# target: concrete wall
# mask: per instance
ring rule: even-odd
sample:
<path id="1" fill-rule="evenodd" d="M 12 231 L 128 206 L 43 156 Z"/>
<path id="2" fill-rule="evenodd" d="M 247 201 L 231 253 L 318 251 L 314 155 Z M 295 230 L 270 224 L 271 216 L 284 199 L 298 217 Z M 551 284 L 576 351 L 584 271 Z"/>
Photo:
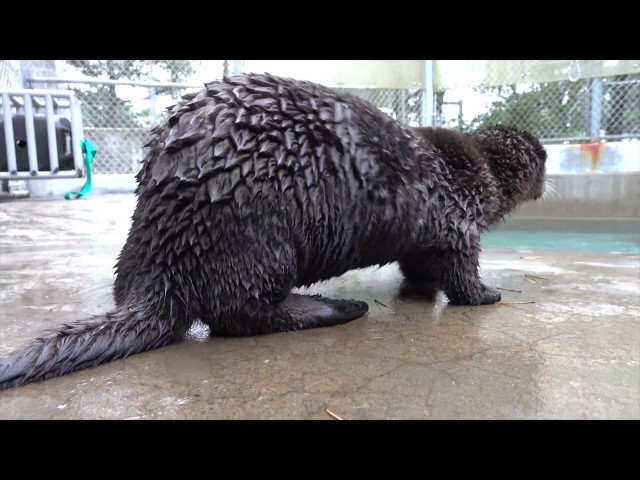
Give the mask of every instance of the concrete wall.
<path id="1" fill-rule="evenodd" d="M 600 228 L 618 231 L 640 232 L 640 172 L 593 174 L 563 174 L 549 175 L 549 179 L 554 183 L 556 192 L 540 200 L 523 204 L 507 221 L 506 227 L 510 229 L 536 229 L 543 219 L 546 229 L 551 228 L 549 222 L 554 223 L 556 228 L 577 230 L 584 229 L 591 231 L 596 224 Z M 134 191 L 136 186 L 135 174 L 106 175 L 93 175 L 91 195 L 110 193 L 129 193 Z M 62 197 L 66 191 L 79 191 L 86 179 L 59 179 L 49 180 L 29 181 L 32 197 Z"/>
<path id="2" fill-rule="evenodd" d="M 598 142 L 574 144 L 554 144 L 545 146 L 548 154 L 547 169 L 547 174 L 574 173 L 605 173 L 640 172 L 640 141 L 635 140 L 612 142 Z"/>
<path id="3" fill-rule="evenodd" d="M 133 193 L 136 187 L 135 174 L 97 174 L 92 176 L 92 188 L 89 195 L 95 195 L 111 193 Z M 79 178 L 75 179 L 29 180 L 30 197 L 62 197 L 67 191 L 79 191 L 86 182 L 86 178 Z"/>
<path id="4" fill-rule="evenodd" d="M 556 193 L 552 193 L 541 200 L 524 204 L 518 210 L 520 216 L 536 217 L 571 218 L 575 217 L 586 218 L 605 218 L 610 217 L 634 219 L 640 219 L 640 172 L 624 173 L 590 174 L 563 174 L 549 175 L 548 177 L 555 187 Z"/>
<path id="5" fill-rule="evenodd" d="M 566 145 L 547 145 L 548 158 L 547 163 L 547 174 L 556 191 L 545 196 L 543 200 L 522 205 L 513 216 L 508 219 L 505 227 L 511 229 L 569 229 L 573 231 L 603 229 L 610 231 L 640 232 L 640 140 Z"/>

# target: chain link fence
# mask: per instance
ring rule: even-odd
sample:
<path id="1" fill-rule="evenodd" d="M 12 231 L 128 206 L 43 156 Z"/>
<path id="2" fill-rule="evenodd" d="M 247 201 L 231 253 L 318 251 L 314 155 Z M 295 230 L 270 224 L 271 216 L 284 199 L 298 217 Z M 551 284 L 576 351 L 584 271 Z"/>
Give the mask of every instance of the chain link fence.
<path id="1" fill-rule="evenodd" d="M 640 139 L 640 61 L 529 61 L 435 61 L 433 125 L 466 131 L 484 125 L 502 123 L 527 129 L 548 143 Z M 99 149 L 93 165 L 94 173 L 135 173 L 144 154 L 142 147 L 148 140 L 149 129 L 164 118 L 166 108 L 172 105 L 185 93 L 201 87 L 204 83 L 231 73 L 230 61 L 218 60 L 80 60 L 48 61 L 28 61 L 28 72 L 22 71 L 32 88 L 62 88 L 75 90 L 81 102 L 85 135 Z M 428 116 L 423 113 L 425 89 L 357 88 L 338 88 L 368 100 L 395 119 L 413 126 L 423 125 Z M 4 61 L 0 64 L 0 79 L 16 79 L 21 61 Z"/>
<path id="2" fill-rule="evenodd" d="M 508 124 L 528 130 L 543 139 L 544 143 L 583 142 L 640 138 L 640 61 L 531 61 L 504 61 L 499 64 L 486 61 L 456 61 L 436 62 L 436 67 L 441 69 L 440 89 L 436 84 L 436 124 L 465 131 L 488 124 Z M 447 75 L 458 67 L 461 71 Z"/>
<path id="3" fill-rule="evenodd" d="M 336 90 L 358 96 L 372 103 L 385 113 L 397 120 L 403 123 L 413 126 L 420 126 L 422 119 L 422 101 L 424 93 L 424 89 L 400 89 L 378 88 L 368 88 L 364 89 L 356 88 L 336 88 Z"/>
<path id="4" fill-rule="evenodd" d="M 0 88 L 20 88 L 22 80 L 20 61 L 16 60 L 0 60 Z"/>

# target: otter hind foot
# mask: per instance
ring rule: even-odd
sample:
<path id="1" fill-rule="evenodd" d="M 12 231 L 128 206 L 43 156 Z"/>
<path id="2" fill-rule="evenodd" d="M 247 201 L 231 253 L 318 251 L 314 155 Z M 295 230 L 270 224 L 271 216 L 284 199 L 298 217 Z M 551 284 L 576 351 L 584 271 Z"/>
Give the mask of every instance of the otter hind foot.
<path id="1" fill-rule="evenodd" d="M 286 328 L 286 330 L 295 329 L 301 329 L 339 325 L 356 319 L 364 315 L 368 310 L 368 305 L 366 302 L 354 300 L 341 300 L 328 298 L 318 295 L 308 296 L 310 295 L 289 294 L 285 300 L 280 304 L 278 308 L 283 311 L 285 317 L 290 317 L 293 328 Z"/>
<path id="2" fill-rule="evenodd" d="M 311 296 L 290 293 L 281 301 L 275 304 L 253 298 L 247 300 L 239 312 L 234 317 L 227 317 L 222 321 L 213 319 L 207 322 L 212 336 L 246 336 L 259 335 L 339 325 L 356 319 L 364 315 L 369 310 L 366 302 L 351 300 L 340 300 L 322 297 L 318 295 Z"/>

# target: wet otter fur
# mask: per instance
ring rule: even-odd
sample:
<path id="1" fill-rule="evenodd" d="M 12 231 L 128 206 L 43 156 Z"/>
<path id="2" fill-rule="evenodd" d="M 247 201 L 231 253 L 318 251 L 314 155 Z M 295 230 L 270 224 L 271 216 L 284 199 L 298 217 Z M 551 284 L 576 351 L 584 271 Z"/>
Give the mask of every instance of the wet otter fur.
<path id="1" fill-rule="evenodd" d="M 137 202 L 128 237 L 117 260 L 114 290 L 116 309 L 104 315 L 67 325 L 0 360 L 0 390 L 61 375 L 159 347 L 181 338 L 197 318 L 209 325 L 211 335 L 246 336 L 342 324 L 362 316 L 369 309 L 365 302 L 293 294 L 292 289 L 343 274 L 348 270 L 398 261 L 408 283 L 425 286 L 426 297 L 435 288 L 443 289 L 452 305 L 481 305 L 499 301 L 500 293 L 484 285 L 479 277 L 480 235 L 515 209 L 519 203 L 540 197 L 543 192 L 546 152 L 538 140 L 527 132 L 505 126 L 482 128 L 467 134 L 436 128 L 412 128 L 397 122 L 364 100 L 311 83 L 262 74 L 250 74 L 212 82 L 170 108 L 168 119 L 153 130 L 148 152 L 137 177 Z"/>

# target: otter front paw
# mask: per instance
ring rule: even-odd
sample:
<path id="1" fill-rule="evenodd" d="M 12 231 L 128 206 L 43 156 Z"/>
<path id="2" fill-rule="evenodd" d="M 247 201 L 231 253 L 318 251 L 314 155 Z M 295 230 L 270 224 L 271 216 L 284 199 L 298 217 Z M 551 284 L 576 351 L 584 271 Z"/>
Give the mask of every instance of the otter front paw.
<path id="1" fill-rule="evenodd" d="M 470 295 L 450 294 L 447 291 L 447 296 L 449 299 L 449 303 L 453 305 L 484 305 L 496 303 L 501 300 L 501 293 L 494 289 L 482 285 L 478 292 Z"/>

